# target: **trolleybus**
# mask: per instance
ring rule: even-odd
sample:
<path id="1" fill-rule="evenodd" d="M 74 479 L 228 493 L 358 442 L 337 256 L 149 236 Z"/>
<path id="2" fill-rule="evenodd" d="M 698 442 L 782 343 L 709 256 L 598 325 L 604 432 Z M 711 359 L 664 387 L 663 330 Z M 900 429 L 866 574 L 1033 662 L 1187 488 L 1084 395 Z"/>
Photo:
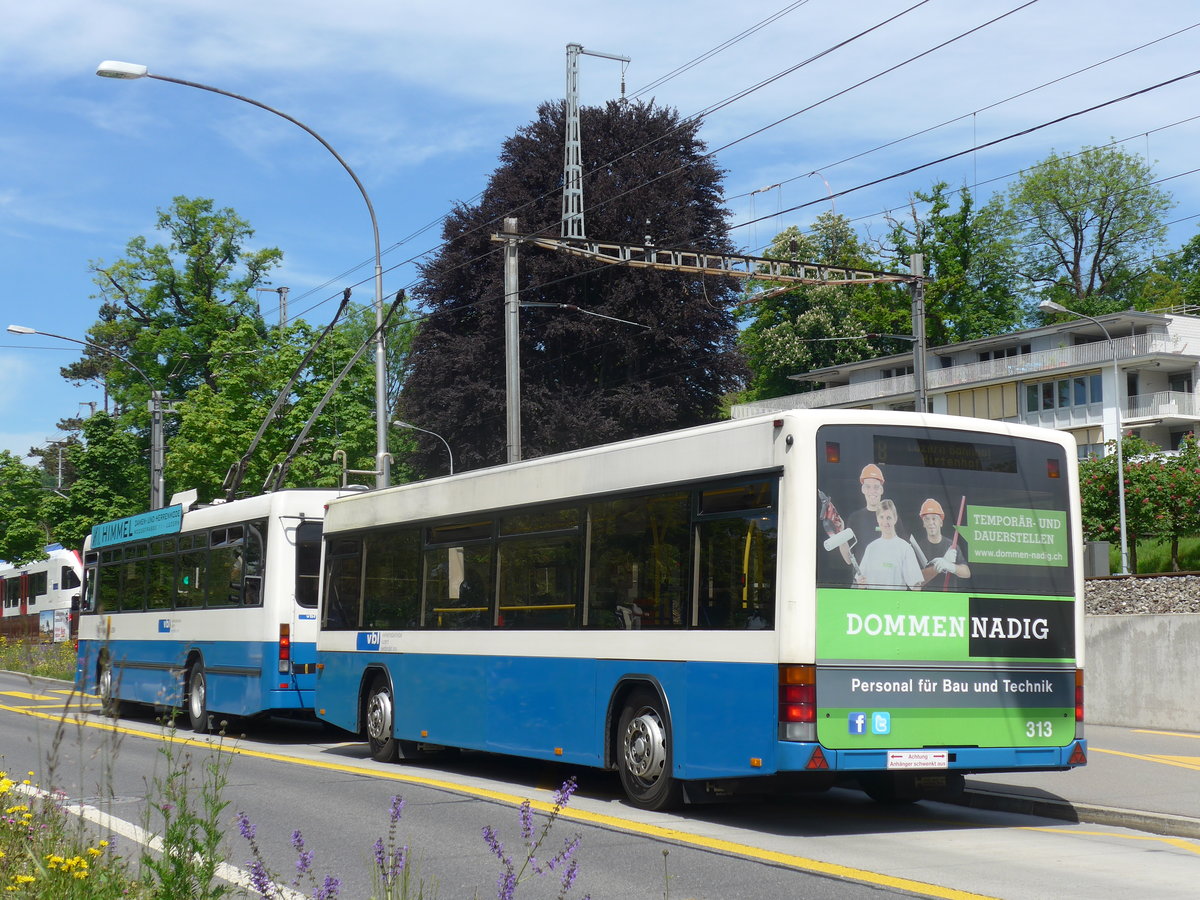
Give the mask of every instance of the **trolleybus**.
<path id="1" fill-rule="evenodd" d="M 78 609 L 81 593 L 82 565 L 78 552 L 66 549 L 56 543 L 44 546 L 45 558 L 19 566 L 0 562 L 0 598 L 3 602 L 0 634 L 10 637 L 32 637 L 40 634 L 45 639 L 65 639 L 73 629 L 73 618 Z"/>
<path id="2" fill-rule="evenodd" d="M 85 592 L 80 624 L 76 681 L 82 690 L 98 693 L 104 705 L 114 713 L 127 703 L 182 708 L 193 730 L 206 732 L 217 714 L 248 716 L 268 712 L 311 712 L 314 685 L 321 523 L 325 504 L 341 492 L 330 490 L 289 490 L 186 510 L 182 504 L 95 526 L 84 544 Z"/>
<path id="3" fill-rule="evenodd" d="M 781 775 L 817 786 L 852 781 L 879 799 L 915 799 L 930 785 L 952 786 L 967 773 L 1067 769 L 1085 763 L 1079 501 L 1074 438 L 1059 432 L 997 422 L 908 413 L 821 410 L 726 422 L 336 499 L 327 509 L 315 701 L 317 717 L 364 736 L 375 759 L 408 758 L 444 748 L 466 748 L 617 770 L 630 802 L 652 810 L 726 793 L 749 780 Z"/>

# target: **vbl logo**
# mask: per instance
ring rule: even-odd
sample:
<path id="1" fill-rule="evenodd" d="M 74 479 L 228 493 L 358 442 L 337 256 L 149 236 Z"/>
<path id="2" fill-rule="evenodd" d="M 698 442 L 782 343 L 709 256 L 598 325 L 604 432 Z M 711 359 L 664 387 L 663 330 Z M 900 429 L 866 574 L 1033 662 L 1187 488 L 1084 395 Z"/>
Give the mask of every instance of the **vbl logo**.
<path id="1" fill-rule="evenodd" d="M 357 636 L 357 649 L 361 651 L 378 651 L 380 648 L 380 632 L 359 632 Z"/>

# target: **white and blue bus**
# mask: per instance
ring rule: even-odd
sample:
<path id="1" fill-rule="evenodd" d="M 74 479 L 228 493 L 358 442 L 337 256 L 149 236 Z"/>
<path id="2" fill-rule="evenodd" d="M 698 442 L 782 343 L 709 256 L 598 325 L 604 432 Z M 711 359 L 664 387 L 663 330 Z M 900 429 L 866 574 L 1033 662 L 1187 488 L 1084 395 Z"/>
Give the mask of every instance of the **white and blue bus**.
<path id="1" fill-rule="evenodd" d="M 327 509 L 315 704 L 318 718 L 364 736 L 379 761 L 459 747 L 617 770 L 630 802 L 650 810 L 724 793 L 750 779 L 784 774 L 815 787 L 852 781 L 880 799 L 911 799 L 932 786 L 954 787 L 965 773 L 1068 769 L 1084 763 L 1081 536 L 1075 447 L 1064 433 L 990 421 L 907 413 L 823 410 L 720 423 L 337 499 Z"/>
<path id="2" fill-rule="evenodd" d="M 321 527 L 325 504 L 342 492 L 330 490 L 287 490 L 250 498 L 186 509 L 181 504 L 95 526 L 84 545 L 85 591 L 80 624 L 76 684 L 81 690 L 97 693 L 107 710 L 115 714 L 124 703 L 183 708 L 193 730 L 205 733 L 219 714 L 242 717 L 271 712 L 311 712 L 314 683 Z"/>
<path id="3" fill-rule="evenodd" d="M 65 640 L 73 632 L 81 594 L 82 565 L 78 552 L 64 548 L 61 544 L 55 543 L 44 546 L 45 558 L 22 565 L 0 562 L 0 599 L 2 603 L 2 616 L 0 620 L 0 634 L 9 637 L 31 638 L 39 636 L 44 640 Z"/>

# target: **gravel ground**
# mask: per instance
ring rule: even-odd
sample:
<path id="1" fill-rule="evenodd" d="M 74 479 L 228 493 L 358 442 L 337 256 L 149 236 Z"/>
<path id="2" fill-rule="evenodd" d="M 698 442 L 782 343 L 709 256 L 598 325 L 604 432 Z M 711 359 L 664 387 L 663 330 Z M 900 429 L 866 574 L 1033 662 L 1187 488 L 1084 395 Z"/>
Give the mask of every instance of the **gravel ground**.
<path id="1" fill-rule="evenodd" d="M 1090 615 L 1200 613 L 1200 575 L 1091 579 L 1085 582 L 1085 612 Z"/>

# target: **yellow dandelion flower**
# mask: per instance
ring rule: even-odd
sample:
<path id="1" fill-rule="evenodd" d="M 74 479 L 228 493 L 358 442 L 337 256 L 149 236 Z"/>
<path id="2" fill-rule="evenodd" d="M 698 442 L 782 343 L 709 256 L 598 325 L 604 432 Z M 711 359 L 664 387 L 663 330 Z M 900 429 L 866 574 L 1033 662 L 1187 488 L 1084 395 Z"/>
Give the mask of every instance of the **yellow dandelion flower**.
<path id="1" fill-rule="evenodd" d="M 88 878 L 89 873 L 83 870 L 73 872 L 73 877 L 80 880 Z"/>
<path id="2" fill-rule="evenodd" d="M 93 847 L 87 848 L 87 852 L 90 856 L 95 857 L 99 856 L 103 853 L 99 848 Z M 2 854 L 1 850 L 0 854 Z"/>
<path id="3" fill-rule="evenodd" d="M 36 882 L 36 877 L 28 875 L 16 875 L 14 881 L 18 884 L 26 884 Z"/>
<path id="4" fill-rule="evenodd" d="M 106 840 L 101 840 L 98 845 L 102 848 L 106 848 L 109 846 L 109 842 Z"/>

